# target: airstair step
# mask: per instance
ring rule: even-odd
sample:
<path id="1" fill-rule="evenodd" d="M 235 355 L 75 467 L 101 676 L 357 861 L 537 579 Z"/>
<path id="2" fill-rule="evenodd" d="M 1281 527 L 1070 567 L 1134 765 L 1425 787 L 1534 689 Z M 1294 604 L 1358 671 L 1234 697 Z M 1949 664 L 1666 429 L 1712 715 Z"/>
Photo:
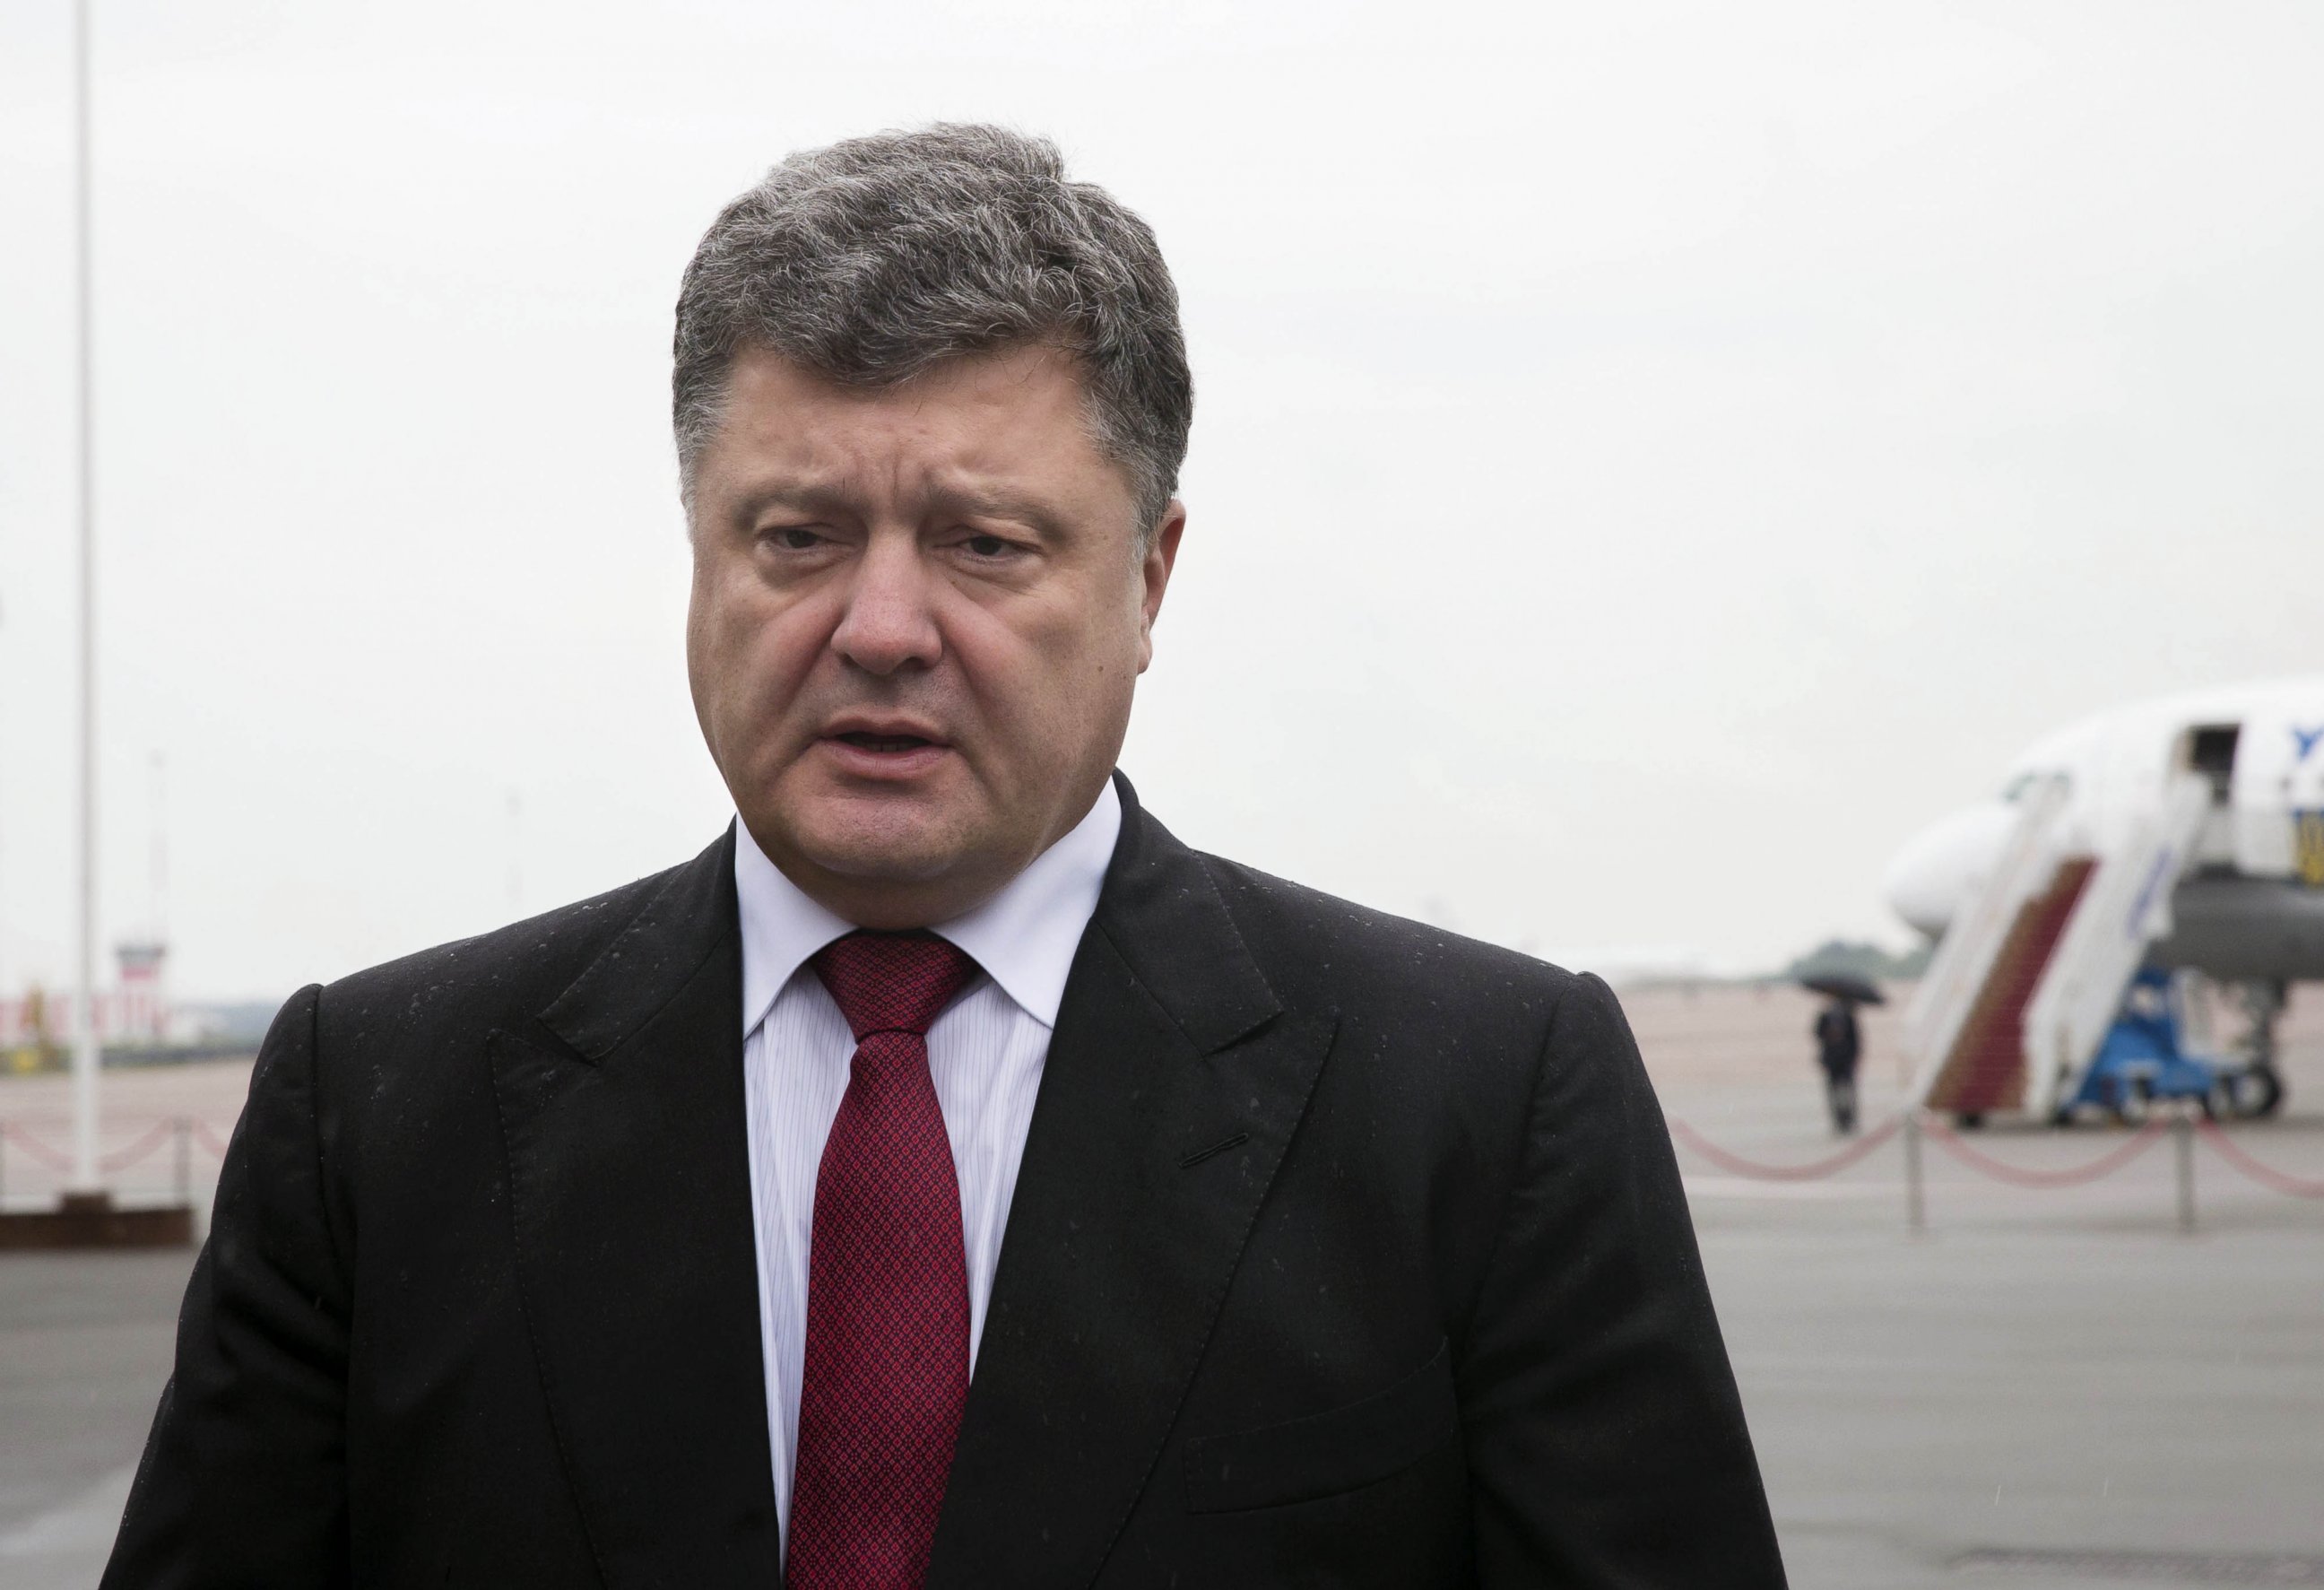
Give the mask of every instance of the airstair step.
<path id="1" fill-rule="evenodd" d="M 2024 1104 L 2027 1077 L 2023 1035 L 2024 1014 L 2096 869 L 2096 858 L 2073 855 L 2060 862 L 2048 886 L 2028 898 L 2014 920 L 2001 949 L 1952 1045 L 1926 1101 L 1931 1108 L 1964 1114 L 2018 1107 Z"/>

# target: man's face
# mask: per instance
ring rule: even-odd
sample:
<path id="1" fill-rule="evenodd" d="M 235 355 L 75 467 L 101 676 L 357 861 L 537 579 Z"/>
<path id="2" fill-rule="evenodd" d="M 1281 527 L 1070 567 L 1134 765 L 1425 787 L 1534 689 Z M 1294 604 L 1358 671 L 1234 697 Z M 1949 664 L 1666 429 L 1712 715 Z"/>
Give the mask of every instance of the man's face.
<path id="1" fill-rule="evenodd" d="M 903 386 L 871 392 L 838 386 L 766 351 L 746 350 L 733 363 L 721 430 L 696 462 L 688 659 L 693 697 L 707 743 L 751 835 L 791 880 L 839 914 L 870 928 L 910 928 L 949 919 L 987 899 L 1087 812 L 1117 758 L 1185 516 L 1174 502 L 1148 553 L 1137 554 L 1130 484 L 1088 439 L 1082 387 L 1073 362 L 1046 349 L 1022 348 L 959 358 Z"/>

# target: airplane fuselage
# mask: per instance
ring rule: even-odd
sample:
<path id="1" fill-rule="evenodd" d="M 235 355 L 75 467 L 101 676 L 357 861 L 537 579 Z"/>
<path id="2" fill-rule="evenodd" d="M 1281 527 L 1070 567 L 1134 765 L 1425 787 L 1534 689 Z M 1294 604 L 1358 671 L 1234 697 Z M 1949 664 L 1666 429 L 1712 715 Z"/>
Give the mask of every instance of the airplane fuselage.
<path id="1" fill-rule="evenodd" d="M 1953 813 L 1913 838 L 1892 863 L 1883 886 L 1893 910 L 1925 934 L 1941 935 L 1990 869 L 2012 827 L 2016 796 L 2043 777 L 2062 775 L 2071 789 L 2066 819 L 2074 844 L 2096 855 L 2159 806 L 2172 778 L 2191 770 L 2209 781 L 2213 803 L 2171 898 L 2171 931 L 2151 948 L 2155 964 L 2197 970 L 2223 981 L 2283 983 L 2324 979 L 2324 677 L 2307 677 L 2170 697 L 2128 706 L 2081 721 L 2038 743 L 2010 766 L 2000 797 Z"/>

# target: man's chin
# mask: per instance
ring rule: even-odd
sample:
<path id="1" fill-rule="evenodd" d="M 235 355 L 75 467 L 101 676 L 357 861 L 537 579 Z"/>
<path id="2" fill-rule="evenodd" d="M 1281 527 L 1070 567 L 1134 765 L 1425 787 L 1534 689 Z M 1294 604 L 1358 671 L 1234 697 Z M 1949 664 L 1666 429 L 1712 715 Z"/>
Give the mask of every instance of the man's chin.
<path id="1" fill-rule="evenodd" d="M 818 804 L 818 809 L 801 814 L 790 833 L 798 859 L 826 875 L 859 886 L 894 885 L 906 888 L 939 880 L 961 863 L 961 824 L 913 800 L 890 799 L 868 800 L 854 799 Z"/>

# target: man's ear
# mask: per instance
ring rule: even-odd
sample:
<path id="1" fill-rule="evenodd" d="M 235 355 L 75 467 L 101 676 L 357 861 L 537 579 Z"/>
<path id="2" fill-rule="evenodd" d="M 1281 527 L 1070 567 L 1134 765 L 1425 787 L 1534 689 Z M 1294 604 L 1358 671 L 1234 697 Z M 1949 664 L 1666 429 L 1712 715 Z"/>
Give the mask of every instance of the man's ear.
<path id="1" fill-rule="evenodd" d="M 1168 503 L 1140 562 L 1141 602 L 1139 670 L 1141 674 L 1150 663 L 1152 653 L 1152 629 L 1158 616 L 1186 520 L 1186 512 L 1183 502 L 1175 497 Z"/>

